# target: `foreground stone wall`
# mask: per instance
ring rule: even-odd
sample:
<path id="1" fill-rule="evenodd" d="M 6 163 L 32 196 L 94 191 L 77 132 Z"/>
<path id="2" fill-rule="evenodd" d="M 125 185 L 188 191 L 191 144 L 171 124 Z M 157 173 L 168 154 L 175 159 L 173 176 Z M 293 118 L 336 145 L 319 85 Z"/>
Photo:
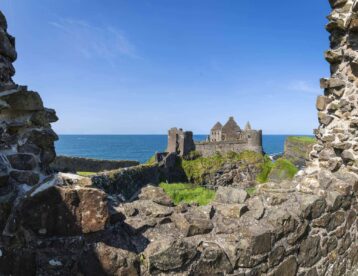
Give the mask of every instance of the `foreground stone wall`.
<path id="1" fill-rule="evenodd" d="M 195 150 L 201 153 L 203 157 L 208 157 L 214 155 L 219 152 L 219 153 L 224 154 L 231 152 L 237 152 L 239 153 L 245 151 L 253 151 L 258 153 L 262 153 L 263 149 L 262 144 L 253 144 L 245 143 L 225 142 L 197 142 L 199 143 L 195 143 Z"/>
<path id="2" fill-rule="evenodd" d="M 326 59 L 330 64 L 331 78 L 321 80 L 321 87 L 324 88 L 324 95 L 318 97 L 317 102 L 318 116 L 320 125 L 316 132 L 317 142 L 310 154 L 310 164 L 307 169 L 298 176 L 297 181 L 297 188 L 302 191 L 318 194 L 324 194 L 332 185 L 332 189 L 340 183 L 339 175 L 351 172 L 358 176 L 358 143 L 357 139 L 358 131 L 358 84 L 357 80 L 358 74 L 358 2 L 351 0 L 331 0 L 332 12 L 328 17 L 329 22 L 326 28 L 330 33 L 330 43 L 331 48 L 325 54 Z"/>
<path id="3" fill-rule="evenodd" d="M 54 145 L 54 141 L 58 138 L 51 128 L 50 123 L 57 121 L 57 117 L 54 110 L 45 108 L 41 99 L 37 92 L 29 91 L 26 86 L 19 86 L 13 82 L 12 77 L 16 72 L 12 64 L 16 59 L 17 55 L 15 48 L 15 39 L 7 33 L 7 22 L 0 10 L 0 229 L 1 231 L 8 217 L 15 199 L 17 197 L 34 186 L 46 181 L 52 174 L 49 164 L 55 159 L 56 155 Z"/>
<path id="4" fill-rule="evenodd" d="M 51 166 L 54 170 L 62 172 L 97 172 L 113 170 L 139 165 L 139 162 L 135 161 L 125 160 L 102 160 L 86 158 L 75 157 L 63 156 L 57 156 Z"/>

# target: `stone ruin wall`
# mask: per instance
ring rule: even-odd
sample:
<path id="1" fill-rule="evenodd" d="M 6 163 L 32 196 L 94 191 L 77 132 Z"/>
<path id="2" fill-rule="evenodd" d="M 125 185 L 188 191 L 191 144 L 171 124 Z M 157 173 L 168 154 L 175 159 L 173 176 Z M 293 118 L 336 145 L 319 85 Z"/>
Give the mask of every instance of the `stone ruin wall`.
<path id="1" fill-rule="evenodd" d="M 333 9 L 331 13 L 328 17 L 329 21 L 326 28 L 330 33 L 330 44 L 331 48 L 325 54 L 325 58 L 330 64 L 331 77 L 327 79 L 321 79 L 321 86 L 324 90 L 324 95 L 318 97 L 316 106 L 318 110 L 319 127 L 316 131 L 317 143 L 310 154 L 310 164 L 306 170 L 297 176 L 298 189 L 305 192 L 310 192 L 318 194 L 325 194 L 332 184 L 334 186 L 341 181 L 335 176 L 349 173 L 358 174 L 358 61 L 358 2 L 351 0 L 329 0 Z"/>
<path id="2" fill-rule="evenodd" d="M 176 153 L 180 156 L 184 156 L 188 154 L 192 151 L 195 150 L 195 145 L 193 139 L 193 133 L 190 131 L 183 131 L 182 129 L 174 128 L 173 128 L 168 131 L 168 143 L 166 152 L 171 153 Z"/>
<path id="3" fill-rule="evenodd" d="M 205 157 L 211 156 L 218 152 L 224 154 L 230 152 L 234 152 L 253 151 L 258 153 L 262 153 L 263 149 L 262 145 L 256 144 L 258 145 L 246 143 L 224 142 L 198 142 L 200 143 L 195 143 L 195 150 L 199 152 Z"/>
<path id="4" fill-rule="evenodd" d="M 41 99 L 37 92 L 29 91 L 26 86 L 19 86 L 12 80 L 15 70 L 12 64 L 17 59 L 17 54 L 15 48 L 15 38 L 8 34 L 7 29 L 7 22 L 0 10 L 0 205 L 12 204 L 11 203 L 17 195 L 46 180 L 52 173 L 49 165 L 56 157 L 54 142 L 58 137 L 51 128 L 50 123 L 57 121 L 57 117 L 54 110 L 45 108 Z M 6 218 L 6 214 L 0 213 L 0 226 Z"/>
<path id="5" fill-rule="evenodd" d="M 262 138 L 262 131 L 251 130 L 247 130 L 242 133 L 245 138 L 240 141 L 236 142 L 231 141 L 209 142 L 195 142 L 195 150 L 201 153 L 205 157 L 211 156 L 218 152 L 224 154 L 230 152 L 234 152 L 253 151 L 259 153 L 263 153 Z"/>

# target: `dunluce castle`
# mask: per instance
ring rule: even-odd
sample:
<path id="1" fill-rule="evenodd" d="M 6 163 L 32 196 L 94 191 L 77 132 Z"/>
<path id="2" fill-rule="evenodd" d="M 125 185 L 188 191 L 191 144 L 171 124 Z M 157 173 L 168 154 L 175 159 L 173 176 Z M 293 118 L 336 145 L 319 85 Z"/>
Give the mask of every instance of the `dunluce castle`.
<path id="1" fill-rule="evenodd" d="M 181 129 L 173 128 L 168 131 L 168 145 L 167 152 L 175 152 L 181 155 L 185 155 L 194 150 L 198 151 L 204 156 L 208 156 L 213 155 L 218 152 L 221 153 L 226 153 L 231 151 L 236 152 L 241 152 L 247 150 L 263 153 L 262 140 L 262 130 L 253 130 L 249 122 L 248 121 L 243 131 L 232 116 L 224 126 L 218 121 L 211 130 L 207 140 L 202 142 L 193 142 L 193 133 L 189 131 L 184 131 Z"/>

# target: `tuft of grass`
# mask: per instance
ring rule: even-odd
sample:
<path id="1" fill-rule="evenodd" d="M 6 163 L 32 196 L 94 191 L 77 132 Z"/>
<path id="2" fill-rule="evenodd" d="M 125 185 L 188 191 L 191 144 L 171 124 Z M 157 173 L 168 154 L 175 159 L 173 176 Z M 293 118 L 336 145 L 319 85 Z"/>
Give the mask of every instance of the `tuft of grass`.
<path id="1" fill-rule="evenodd" d="M 155 163 L 155 155 L 151 156 L 153 157 L 149 157 L 151 158 L 147 161 L 146 162 L 145 164 L 150 165 L 156 164 Z"/>
<path id="2" fill-rule="evenodd" d="M 268 156 L 266 156 L 265 155 L 264 160 L 261 166 L 261 172 L 257 175 L 256 180 L 256 181 L 260 183 L 264 183 L 268 181 L 268 177 L 274 165 L 274 164 Z"/>
<path id="3" fill-rule="evenodd" d="M 84 177 L 88 177 L 91 176 L 96 175 L 96 172 L 77 172 L 77 174 Z"/>
<path id="4" fill-rule="evenodd" d="M 287 141 L 293 142 L 304 143 L 311 144 L 316 142 L 316 139 L 314 137 L 308 136 L 291 136 L 287 138 L 289 140 Z"/>
<path id="5" fill-rule="evenodd" d="M 260 166 L 264 161 L 264 156 L 258 153 L 250 151 L 245 151 L 240 153 L 232 152 L 225 154 L 216 153 L 215 155 L 208 157 L 200 157 L 194 160 L 182 160 L 182 167 L 189 181 L 196 184 L 202 184 L 204 180 L 205 175 L 215 172 L 221 168 L 224 164 L 229 163 L 241 162 L 243 167 L 250 164 Z"/>
<path id="6" fill-rule="evenodd" d="M 166 183 L 161 183 L 159 186 L 164 190 L 166 194 L 168 194 L 175 204 L 178 204 L 182 202 L 187 203 L 197 203 L 200 205 L 206 205 L 210 203 L 214 199 L 215 195 L 215 191 L 207 189 L 203 187 L 191 184 L 185 183 L 174 183 L 170 184 Z"/>
<path id="7" fill-rule="evenodd" d="M 249 187 L 251 188 L 247 188 L 246 191 L 249 195 L 250 196 L 251 196 L 255 195 L 257 190 L 256 187 Z"/>

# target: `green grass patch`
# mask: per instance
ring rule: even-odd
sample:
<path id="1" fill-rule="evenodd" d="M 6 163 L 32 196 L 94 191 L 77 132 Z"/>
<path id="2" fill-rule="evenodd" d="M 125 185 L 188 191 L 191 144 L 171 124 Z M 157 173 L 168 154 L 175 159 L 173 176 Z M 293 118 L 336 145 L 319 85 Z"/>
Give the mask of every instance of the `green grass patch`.
<path id="1" fill-rule="evenodd" d="M 252 164 L 259 166 L 264 162 L 264 156 L 258 153 L 250 151 L 245 151 L 241 153 L 231 152 L 226 154 L 222 154 L 218 153 L 212 156 L 208 157 L 200 157 L 194 160 L 187 160 L 183 159 L 181 163 L 183 169 L 190 183 L 200 184 L 203 183 L 205 175 L 212 173 L 220 169 L 224 164 L 229 163 L 241 162 L 243 167 L 247 165 Z"/>
<path id="2" fill-rule="evenodd" d="M 187 203 L 197 203 L 200 205 L 206 205 L 210 203 L 214 199 L 215 195 L 215 191 L 207 189 L 203 187 L 191 184 L 185 183 L 174 183 L 170 184 L 166 183 L 160 183 L 160 187 L 168 194 L 175 204 L 178 204 L 182 202 Z"/>
<path id="3" fill-rule="evenodd" d="M 247 188 L 246 191 L 249 195 L 250 196 L 256 195 L 255 194 L 257 190 L 256 187 L 249 187 L 251 188 Z"/>
<path id="4" fill-rule="evenodd" d="M 291 136 L 287 138 L 290 142 L 306 143 L 309 144 L 317 142 L 315 141 L 317 140 L 313 137 L 307 136 Z"/>
<path id="5" fill-rule="evenodd" d="M 96 172 L 77 172 L 77 174 L 81 176 L 86 177 L 92 176 L 96 174 Z"/>
<path id="6" fill-rule="evenodd" d="M 290 180 L 293 178 L 298 171 L 298 169 L 293 163 L 288 160 L 284 158 L 280 158 L 275 162 L 274 163 L 271 171 L 269 177 L 271 179 L 286 180 L 284 179 Z"/>
<path id="7" fill-rule="evenodd" d="M 154 155 L 144 164 L 150 165 L 155 164 L 155 155 Z"/>
<path id="8" fill-rule="evenodd" d="M 257 175 L 256 180 L 256 181 L 260 183 L 264 183 L 268 181 L 268 177 L 274 165 L 274 164 L 268 156 L 266 156 L 265 155 L 264 160 L 261 166 L 261 172 Z"/>

